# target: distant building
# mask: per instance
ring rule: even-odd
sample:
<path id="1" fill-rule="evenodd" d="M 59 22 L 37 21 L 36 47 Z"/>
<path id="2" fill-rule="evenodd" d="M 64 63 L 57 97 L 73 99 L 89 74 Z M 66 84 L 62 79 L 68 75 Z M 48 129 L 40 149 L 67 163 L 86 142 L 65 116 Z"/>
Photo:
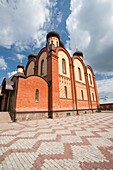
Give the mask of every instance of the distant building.
<path id="1" fill-rule="evenodd" d="M 109 98 L 105 97 L 106 98 L 100 99 L 100 109 L 103 110 L 113 110 L 113 98 Z"/>
<path id="2" fill-rule="evenodd" d="M 6 111 L 8 110 L 11 114 L 13 120 L 23 119 L 46 118 L 62 117 L 79 114 L 82 112 L 85 113 L 89 112 L 94 111 L 99 107 L 99 101 L 95 77 L 92 68 L 89 66 L 85 66 L 83 59 L 83 52 L 77 51 L 71 56 L 65 48 L 63 43 L 60 38 L 60 36 L 56 31 L 52 31 L 47 34 L 46 39 L 46 46 L 39 51 L 38 55 L 30 54 L 28 57 L 28 62 L 26 66 L 25 71 L 23 65 L 18 65 L 18 73 L 8 79 L 7 78 L 3 79 L 1 93 L 2 91 L 1 102 L 1 110 Z"/>

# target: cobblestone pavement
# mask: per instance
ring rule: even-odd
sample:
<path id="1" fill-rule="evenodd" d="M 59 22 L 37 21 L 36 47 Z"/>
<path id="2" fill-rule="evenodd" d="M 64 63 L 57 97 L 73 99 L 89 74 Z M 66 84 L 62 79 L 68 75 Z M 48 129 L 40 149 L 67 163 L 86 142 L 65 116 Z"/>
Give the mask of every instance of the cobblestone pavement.
<path id="1" fill-rule="evenodd" d="M 57 119 L 35 120 L 30 121 L 5 124 L 4 123 L 0 125 L 0 170 L 61 170 L 113 170 L 113 113 L 95 113 L 91 114 L 87 114 L 80 116 L 61 118 Z"/>

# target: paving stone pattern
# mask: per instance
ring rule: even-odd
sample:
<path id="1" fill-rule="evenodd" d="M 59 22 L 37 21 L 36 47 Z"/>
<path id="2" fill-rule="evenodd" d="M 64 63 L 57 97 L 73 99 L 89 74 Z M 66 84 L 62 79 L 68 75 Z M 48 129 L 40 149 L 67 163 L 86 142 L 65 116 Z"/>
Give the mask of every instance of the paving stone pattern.
<path id="1" fill-rule="evenodd" d="M 73 117 L 62 118 L 56 119 L 34 120 L 25 122 L 9 123 L 8 124 L 4 123 L 0 124 L 0 170 L 113 170 L 113 113 L 95 113 L 91 114 L 87 114 Z"/>

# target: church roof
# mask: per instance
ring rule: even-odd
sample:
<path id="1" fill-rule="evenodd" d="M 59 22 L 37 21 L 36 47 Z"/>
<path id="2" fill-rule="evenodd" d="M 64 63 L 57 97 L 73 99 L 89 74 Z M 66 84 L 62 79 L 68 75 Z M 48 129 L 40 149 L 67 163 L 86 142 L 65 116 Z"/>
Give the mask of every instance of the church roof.
<path id="1" fill-rule="evenodd" d="M 83 58 L 83 53 L 81 51 L 76 51 L 73 55 L 73 56 L 77 55 L 75 56 L 82 56 Z"/>
<path id="2" fill-rule="evenodd" d="M 47 39 L 53 36 L 58 37 L 56 38 L 60 39 L 60 35 L 55 31 L 51 31 L 47 34 L 46 39 L 49 40 Z"/>
<path id="3" fill-rule="evenodd" d="M 24 77 L 26 76 L 22 73 L 17 73 L 13 75 L 9 78 L 4 78 L 3 83 L 2 81 L 1 93 L 4 93 L 5 90 L 14 90 L 14 82 L 12 81 L 13 77 Z"/>
<path id="4" fill-rule="evenodd" d="M 5 90 L 13 90 L 14 83 L 11 81 L 12 76 L 9 78 L 4 78 L 4 79 L 2 83 L 2 87 L 1 91 L 3 94 Z"/>
<path id="5" fill-rule="evenodd" d="M 32 55 L 31 53 L 28 57 L 28 59 L 33 58 L 37 58 L 37 56 L 36 55 L 32 53 Z"/>
<path id="6" fill-rule="evenodd" d="M 24 73 L 18 73 L 18 72 L 12 76 L 11 79 L 12 81 L 13 77 L 25 77 Z"/>
<path id="7" fill-rule="evenodd" d="M 16 67 L 19 68 L 23 68 L 24 70 L 24 66 L 21 64 L 20 64 Z"/>

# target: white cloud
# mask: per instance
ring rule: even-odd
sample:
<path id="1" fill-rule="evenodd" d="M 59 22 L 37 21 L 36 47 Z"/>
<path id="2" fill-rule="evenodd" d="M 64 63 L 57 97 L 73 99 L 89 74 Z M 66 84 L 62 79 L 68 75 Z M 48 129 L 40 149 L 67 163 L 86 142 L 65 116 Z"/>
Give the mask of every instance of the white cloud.
<path id="1" fill-rule="evenodd" d="M 13 72 L 9 72 L 7 73 L 8 77 L 10 77 L 17 73 L 17 71 L 11 71 Z"/>
<path id="2" fill-rule="evenodd" d="M 17 56 L 17 60 L 18 58 L 21 64 L 22 62 L 22 61 L 25 57 L 26 59 L 26 56 L 21 54 L 17 54 L 16 58 Z"/>
<path id="3" fill-rule="evenodd" d="M 12 57 L 8 57 L 6 58 L 13 61 L 17 61 L 17 58 L 21 64 L 22 63 L 24 58 L 26 58 L 26 56 L 22 54 L 14 54 L 14 56 Z"/>
<path id="4" fill-rule="evenodd" d="M 113 96 L 113 78 L 108 79 L 107 77 L 107 79 L 99 80 L 97 82 L 97 86 L 100 98 L 103 97 L 108 96 L 106 97 L 110 96 Z"/>
<path id="5" fill-rule="evenodd" d="M 95 71 L 95 74 L 99 75 L 104 76 L 102 77 L 108 78 L 109 76 L 113 76 L 113 71 L 110 72 L 100 71 L 99 74 L 98 73 L 98 71 Z"/>
<path id="6" fill-rule="evenodd" d="M 88 64 L 90 64 L 96 72 L 100 73 L 101 72 L 106 73 L 111 75 L 111 72 L 113 72 L 113 66 L 112 68 L 113 58 L 113 37 L 112 39 L 113 31 L 113 1 L 111 0 L 101 0 L 103 1 L 97 0 L 90 1 L 86 0 L 71 0 L 70 3 L 70 8 L 71 12 L 66 22 L 66 26 L 69 33 L 69 37 L 70 39 L 67 43 L 67 48 L 71 49 L 72 53 L 74 53 L 76 49 L 76 46 L 78 46 L 78 49 L 83 51 L 84 55 L 85 53 L 85 58 Z"/>
<path id="7" fill-rule="evenodd" d="M 3 57 L 2 55 L 0 58 L 0 67 L 2 70 L 6 70 L 7 68 L 7 64 L 4 58 Z"/>
<path id="8" fill-rule="evenodd" d="M 45 34 L 46 36 L 45 22 L 48 21 L 49 21 L 49 4 L 50 6 L 49 0 L 31 0 L 21 0 L 23 1 L 17 0 L 12 0 L 8 1 L 0 1 L 1 2 L 0 7 L 0 32 L 0 45 L 6 47 L 6 48 L 10 48 L 12 44 L 16 44 L 18 48 L 23 48 L 29 45 L 30 41 L 32 41 L 32 39 L 37 39 L 37 47 L 38 45 L 39 47 L 44 40 L 43 38 Z"/>

